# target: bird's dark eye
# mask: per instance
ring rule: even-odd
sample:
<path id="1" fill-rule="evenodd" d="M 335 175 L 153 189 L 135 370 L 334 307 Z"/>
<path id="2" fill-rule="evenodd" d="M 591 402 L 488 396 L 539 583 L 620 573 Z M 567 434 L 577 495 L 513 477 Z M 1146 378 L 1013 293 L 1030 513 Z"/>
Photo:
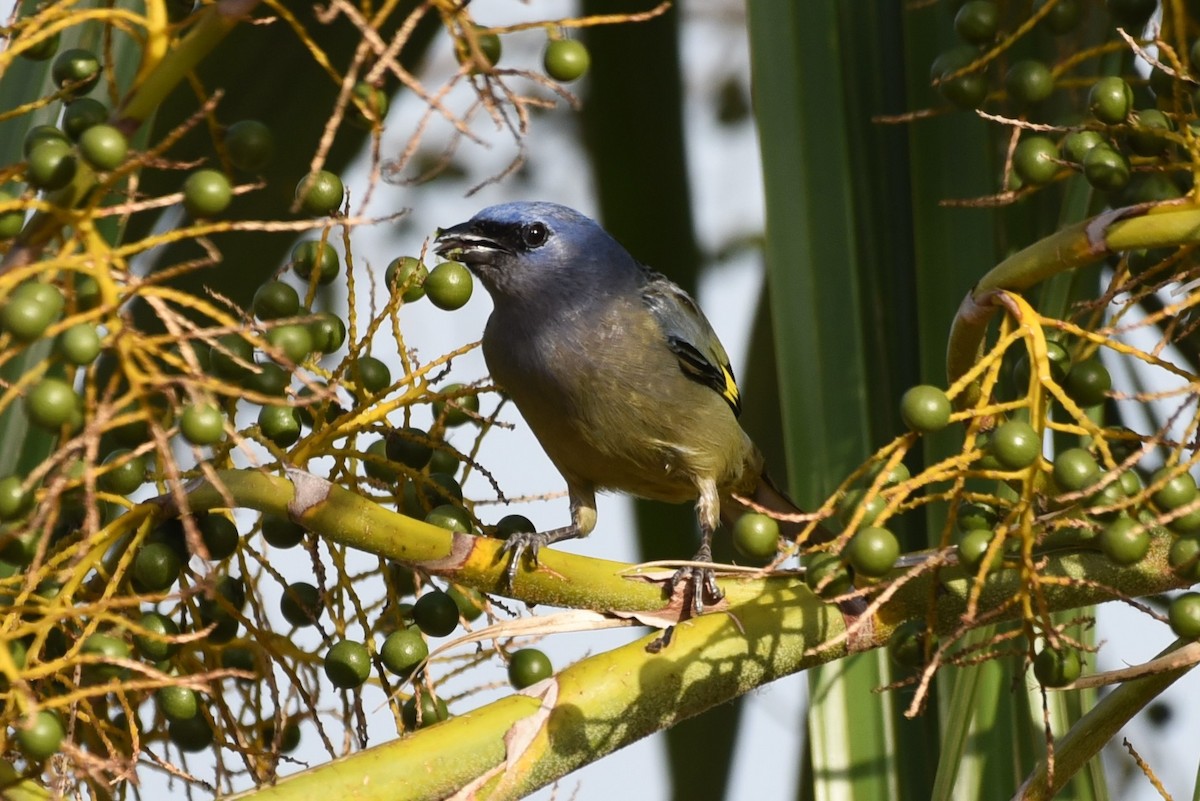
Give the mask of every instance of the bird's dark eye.
<path id="1" fill-rule="evenodd" d="M 523 227 L 521 231 L 522 243 L 529 248 L 535 248 L 539 247 L 545 243 L 549 235 L 549 231 L 543 223 L 538 222 L 534 222 Z"/>

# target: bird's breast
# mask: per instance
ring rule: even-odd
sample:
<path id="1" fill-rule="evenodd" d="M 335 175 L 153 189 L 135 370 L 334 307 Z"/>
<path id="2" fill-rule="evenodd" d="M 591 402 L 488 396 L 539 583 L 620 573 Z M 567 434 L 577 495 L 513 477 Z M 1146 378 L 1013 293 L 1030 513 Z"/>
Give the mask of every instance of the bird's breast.
<path id="1" fill-rule="evenodd" d="M 723 487 L 736 483 L 757 453 L 724 400 L 711 389 L 684 376 L 655 322 L 639 308 L 617 304 L 604 309 L 547 319 L 515 318 L 494 313 L 485 330 L 483 352 L 493 378 L 513 400 L 546 452 L 568 482 L 631 493 L 642 497 L 677 502 L 695 499 L 698 478 L 710 478 Z"/>

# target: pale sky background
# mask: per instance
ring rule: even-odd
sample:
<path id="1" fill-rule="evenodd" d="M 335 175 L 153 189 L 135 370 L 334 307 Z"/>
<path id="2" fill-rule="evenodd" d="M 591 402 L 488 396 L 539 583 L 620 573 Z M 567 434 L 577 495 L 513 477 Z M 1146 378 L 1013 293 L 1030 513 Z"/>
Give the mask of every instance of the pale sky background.
<path id="1" fill-rule="evenodd" d="M 718 125 L 713 109 L 714 89 L 733 75 L 748 89 L 749 69 L 742 5 L 732 0 L 704 0 L 683 5 L 687 138 L 697 233 L 710 253 L 729 241 L 760 232 L 763 225 L 761 173 L 752 121 L 733 128 Z M 573 111 L 562 107 L 536 117 L 530 137 L 529 180 L 510 179 L 464 198 L 467 187 L 502 168 L 514 154 L 509 135 L 475 126 L 491 142 L 487 148 L 465 143 L 459 155 L 471 174 L 464 182 L 440 181 L 427 187 L 380 186 L 367 213 L 382 215 L 406 206 L 413 210 L 404 226 L 360 229 L 354 235 L 356 259 L 367 261 L 379 277 L 392 257 L 416 254 L 435 229 L 465 220 L 485 205 L 516 199 L 543 199 L 566 203 L 594 216 L 597 209 Z M 791 800 L 800 751 L 805 680 L 802 674 L 776 682 L 750 695 L 731 780 L 732 797 L 771 801 Z M 534 797 L 608 801 L 618 792 L 647 801 L 670 797 L 664 774 L 665 751 L 661 737 L 650 737 L 572 775 Z M 1176 713 L 1166 727 L 1155 729 L 1138 719 L 1126 733 L 1175 797 L 1188 797 L 1196 774 L 1195 748 L 1172 749 L 1172 743 L 1194 744 L 1200 735 L 1200 717 L 1192 712 L 1198 679 L 1188 676 L 1163 697 Z M 730 353 L 736 371 L 745 361 L 749 320 L 762 280 L 761 255 L 745 252 L 706 273 L 698 298 Z M 562 491 L 562 482 L 511 405 L 503 417 L 516 428 L 492 432 L 479 455 L 511 497 Z M 466 308 L 454 313 L 441 312 L 424 301 L 405 309 L 402 316 L 410 346 L 427 359 L 478 339 L 492 304 L 480 285 Z M 1110 641 L 1100 654 L 1101 669 L 1144 661 L 1172 639 L 1166 625 L 1148 625 L 1145 616 L 1116 603 L 1100 608 L 1099 638 Z M 637 557 L 628 502 L 609 495 L 601 499 L 598 528 L 588 539 L 555 546 L 593 556 L 633 562 Z M 558 669 L 589 653 L 605 650 L 636 635 L 632 630 L 613 633 L 560 635 L 541 643 Z M 474 9 L 484 23 L 502 24 L 536 16 L 547 18 L 577 13 L 569 0 L 540 0 L 531 4 L 507 3 Z M 384 154 L 397 154 L 424 105 L 408 94 L 393 107 L 384 139 Z M 566 498 L 482 511 L 485 521 L 513 511 L 527 515 L 542 529 L 562 525 L 567 519 Z M 538 67 L 543 39 L 539 33 L 505 37 L 504 64 Z M 1123 752 L 1111 763 L 1114 797 L 1139 800 L 1159 797 L 1139 778 L 1130 791 L 1122 791 L 1114 776 L 1132 765 Z M 376 693 L 364 706 L 371 715 L 372 740 L 379 743 L 395 737 L 392 724 Z M 478 351 L 454 361 L 452 380 L 472 382 L 487 376 Z M 288 578 L 298 581 L 312 574 L 306 556 L 288 551 L 277 565 Z M 448 76 L 455 66 L 448 42 L 441 40 L 425 72 Z M 293 756 L 317 764 L 327 760 L 311 735 Z M 362 163 L 344 177 L 354 196 L 361 198 L 366 178 Z M 465 488 L 472 498 L 493 497 L 491 486 L 477 476 Z M 439 152 L 447 129 L 435 125 L 428 136 L 428 151 Z M 484 702 L 483 694 L 451 706 L 458 713 Z M 382 339 L 372 354 L 396 364 Z M 469 98 L 462 88 L 449 101 L 464 104 Z M 471 685 L 489 680 L 472 673 Z M 496 403 L 493 397 L 484 401 L 485 412 Z M 457 442 L 467 442 L 469 433 L 459 432 Z M 504 680 L 497 662 L 495 680 Z"/>

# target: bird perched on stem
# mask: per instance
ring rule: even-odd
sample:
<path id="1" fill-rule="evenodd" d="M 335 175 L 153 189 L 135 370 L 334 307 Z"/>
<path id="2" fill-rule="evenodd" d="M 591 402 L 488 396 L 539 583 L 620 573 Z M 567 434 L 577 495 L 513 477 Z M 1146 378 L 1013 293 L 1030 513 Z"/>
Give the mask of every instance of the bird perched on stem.
<path id="1" fill-rule="evenodd" d="M 695 301 L 677 285 L 638 262 L 596 222 L 570 208 L 548 202 L 513 202 L 486 208 L 466 222 L 441 231 L 433 246 L 438 254 L 463 262 L 478 276 L 495 302 L 482 339 L 482 350 L 493 379 L 510 396 L 568 485 L 572 521 L 565 527 L 511 537 L 505 547 L 512 557 L 506 572 L 511 584 L 525 551 L 536 561 L 539 547 L 590 534 L 596 523 L 595 492 L 609 489 L 664 502 L 696 501 L 703 542 L 693 561 L 711 562 L 711 536 L 722 518 L 730 522 L 747 508 L 737 497 L 748 498 L 774 513 L 795 514 L 800 512 L 764 475 L 762 454 L 738 424 L 741 397 L 724 348 Z M 710 568 L 684 568 L 676 573 L 671 586 L 683 586 L 696 613 L 722 596 Z"/>

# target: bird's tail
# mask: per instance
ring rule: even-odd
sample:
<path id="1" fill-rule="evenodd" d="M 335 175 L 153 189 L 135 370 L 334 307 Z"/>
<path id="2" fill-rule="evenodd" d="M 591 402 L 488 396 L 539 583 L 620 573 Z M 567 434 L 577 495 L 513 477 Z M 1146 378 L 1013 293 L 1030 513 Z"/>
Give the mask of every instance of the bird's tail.
<path id="1" fill-rule="evenodd" d="M 740 515 L 748 511 L 760 511 L 778 519 L 782 536 L 792 541 L 812 525 L 808 520 L 787 519 L 806 514 L 785 492 L 783 492 L 764 471 L 753 492 L 747 499 L 752 502 L 753 506 L 743 502 L 734 497 L 723 499 L 721 506 L 721 516 L 727 526 L 731 526 Z M 834 538 L 832 533 L 818 524 L 805 539 L 805 543 L 814 544 L 828 541 Z"/>

